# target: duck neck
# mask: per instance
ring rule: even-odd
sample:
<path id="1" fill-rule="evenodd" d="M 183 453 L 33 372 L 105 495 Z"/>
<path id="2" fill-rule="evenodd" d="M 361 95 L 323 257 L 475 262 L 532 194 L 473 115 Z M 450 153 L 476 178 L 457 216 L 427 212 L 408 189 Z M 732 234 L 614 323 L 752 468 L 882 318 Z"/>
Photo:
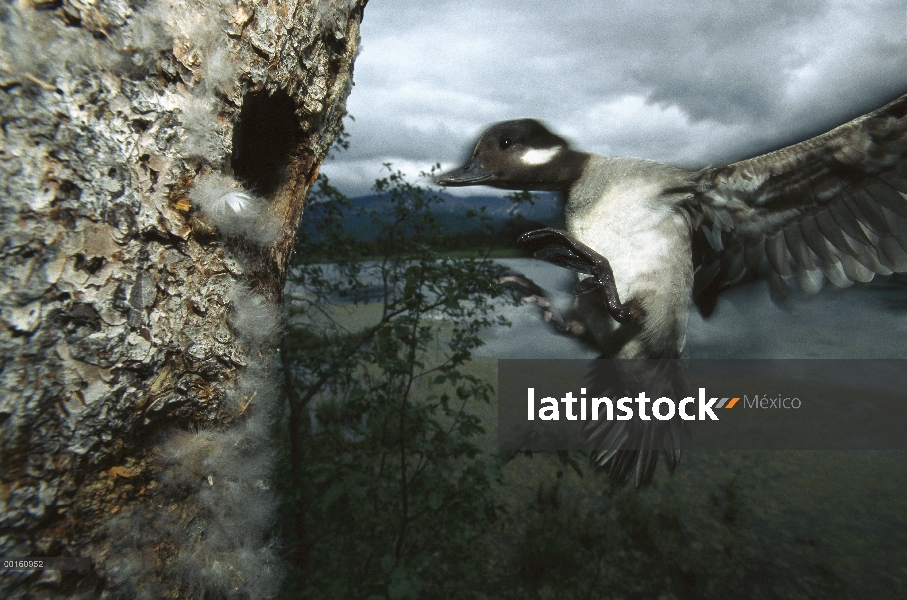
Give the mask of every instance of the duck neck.
<path id="1" fill-rule="evenodd" d="M 553 183 L 550 189 L 563 192 L 565 195 L 569 193 L 571 187 L 581 178 L 592 155 L 593 154 L 568 149 L 563 150 L 557 161 L 550 166 L 550 171 L 544 179 Z"/>

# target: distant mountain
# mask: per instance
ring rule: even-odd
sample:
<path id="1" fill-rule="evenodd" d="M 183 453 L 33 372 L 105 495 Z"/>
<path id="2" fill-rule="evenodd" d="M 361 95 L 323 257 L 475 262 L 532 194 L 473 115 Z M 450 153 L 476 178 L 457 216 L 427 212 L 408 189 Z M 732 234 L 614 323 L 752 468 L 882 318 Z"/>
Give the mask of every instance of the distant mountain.
<path id="1" fill-rule="evenodd" d="M 433 213 L 439 224 L 443 233 L 450 235 L 466 234 L 479 230 L 479 220 L 465 216 L 469 209 L 478 212 L 484 209 L 481 214 L 488 216 L 495 231 L 512 230 L 520 231 L 545 226 L 563 228 L 563 209 L 559 195 L 551 193 L 535 193 L 533 205 L 526 202 L 517 205 L 505 198 L 494 196 L 455 196 L 441 193 L 444 202 L 433 206 Z M 375 223 L 373 217 L 385 222 L 393 219 L 393 207 L 384 196 L 370 195 L 352 199 L 352 206 L 342 208 L 346 229 L 360 239 L 367 242 L 373 241 L 380 232 L 380 224 Z M 317 239 L 319 224 L 327 206 L 317 202 L 306 207 L 299 227 Z"/>

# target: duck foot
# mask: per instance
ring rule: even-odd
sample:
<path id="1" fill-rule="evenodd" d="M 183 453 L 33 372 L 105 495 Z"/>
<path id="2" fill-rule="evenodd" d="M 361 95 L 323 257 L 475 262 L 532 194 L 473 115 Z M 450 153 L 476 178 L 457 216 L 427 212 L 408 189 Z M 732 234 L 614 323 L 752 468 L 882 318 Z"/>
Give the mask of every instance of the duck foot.
<path id="1" fill-rule="evenodd" d="M 536 304 L 542 312 L 542 316 L 545 322 L 553 324 L 562 335 L 579 336 L 582 332 L 575 323 L 567 322 L 551 304 L 546 291 L 524 275 L 513 271 L 509 271 L 499 278 L 498 283 L 503 287 L 513 290 L 520 296 L 520 300 L 525 300 Z"/>
<path id="2" fill-rule="evenodd" d="M 609 261 L 592 249 L 563 231 L 552 228 L 544 228 L 523 233 L 518 240 L 521 245 L 531 251 L 536 258 L 580 273 L 592 275 L 578 283 L 574 290 L 575 296 L 591 292 L 597 289 L 601 290 L 611 317 L 619 323 L 625 323 L 631 319 L 630 311 L 620 300 Z"/>

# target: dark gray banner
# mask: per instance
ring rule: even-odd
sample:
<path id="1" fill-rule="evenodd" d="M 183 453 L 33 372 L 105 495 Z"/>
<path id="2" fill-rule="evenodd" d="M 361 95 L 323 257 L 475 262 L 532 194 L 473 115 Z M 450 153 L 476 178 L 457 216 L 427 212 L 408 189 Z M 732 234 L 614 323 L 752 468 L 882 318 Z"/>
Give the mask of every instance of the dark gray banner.
<path id="1" fill-rule="evenodd" d="M 608 447 L 634 450 L 650 446 L 666 436 L 679 436 L 685 449 L 808 450 L 812 449 L 907 450 L 907 360 L 787 360 L 700 360 L 681 361 L 498 360 L 498 439 L 501 450 L 593 450 Z"/>

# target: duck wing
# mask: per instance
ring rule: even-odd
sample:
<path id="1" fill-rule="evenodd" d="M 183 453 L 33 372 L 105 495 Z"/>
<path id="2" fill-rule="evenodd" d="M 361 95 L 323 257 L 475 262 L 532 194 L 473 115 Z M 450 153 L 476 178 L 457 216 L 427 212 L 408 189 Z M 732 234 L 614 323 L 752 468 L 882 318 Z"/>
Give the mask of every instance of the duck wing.
<path id="1" fill-rule="evenodd" d="M 784 298 L 795 285 L 808 292 L 818 291 L 827 279 L 838 288 L 872 280 L 875 275 L 907 272 L 907 94 L 878 109 L 814 138 L 758 157 L 698 172 L 683 207 L 689 212 L 694 231 L 693 249 L 695 266 L 694 297 L 704 315 L 710 314 L 720 291 L 737 284 L 767 278 L 774 298 Z"/>

